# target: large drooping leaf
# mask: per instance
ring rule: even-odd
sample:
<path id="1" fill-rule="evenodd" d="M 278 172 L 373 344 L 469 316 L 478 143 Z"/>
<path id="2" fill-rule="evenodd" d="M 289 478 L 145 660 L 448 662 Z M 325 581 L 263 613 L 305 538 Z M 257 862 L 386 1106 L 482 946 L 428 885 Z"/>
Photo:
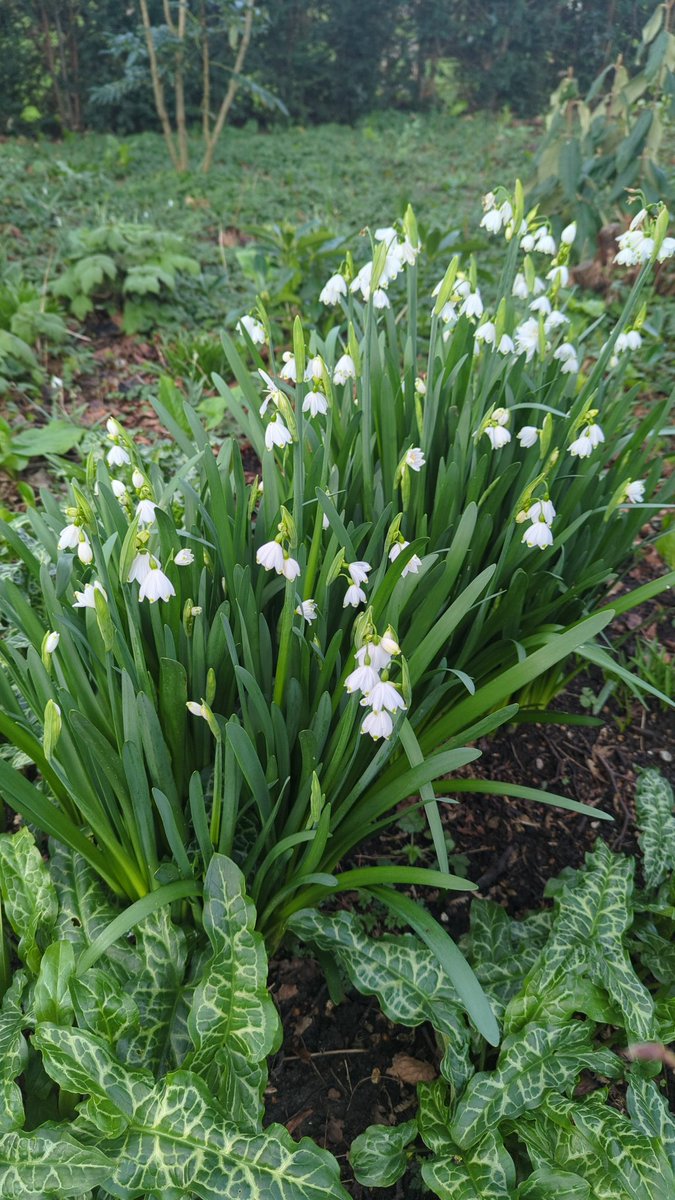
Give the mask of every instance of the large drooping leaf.
<path id="1" fill-rule="evenodd" d="M 124 993 L 121 986 L 111 973 L 92 966 L 82 977 L 74 977 L 70 983 L 70 993 L 79 1027 L 89 1030 L 114 1046 L 119 1039 L 138 1027 L 140 1018 L 137 1006 L 130 996 Z"/>
<path id="2" fill-rule="evenodd" d="M 575 874 L 574 886 L 566 886 L 556 898 L 556 911 L 551 935 L 526 981 L 525 992 L 535 1008 L 540 1004 L 541 997 L 570 965 L 584 971 L 590 981 L 604 988 L 615 1005 L 621 1010 L 627 1031 L 637 1040 L 647 1040 L 655 1035 L 654 1005 L 650 993 L 638 977 L 631 963 L 624 941 L 624 935 L 632 919 L 634 860 L 613 854 L 604 842 L 597 841 L 595 851 L 587 854 L 585 868 Z M 527 1004 L 520 1003 L 505 1014 L 506 1029 L 521 1027 L 531 1018 Z"/>
<path id="3" fill-rule="evenodd" d="M 438 1157 L 422 1166 L 422 1178 L 432 1192 L 442 1200 L 511 1200 L 513 1187 L 515 1183 L 515 1166 L 499 1135 L 489 1131 L 485 1136 L 459 1159 L 457 1155 Z"/>
<path id="4" fill-rule="evenodd" d="M 381 1125 L 372 1125 L 355 1139 L 350 1150 L 349 1159 L 356 1178 L 362 1184 L 367 1187 L 389 1187 L 398 1181 L 407 1169 L 409 1158 L 407 1148 L 417 1135 L 417 1123 L 413 1120 L 395 1126 Z"/>
<path id="5" fill-rule="evenodd" d="M 597 1093 L 582 1102 L 549 1095 L 537 1113 L 519 1121 L 518 1134 L 526 1143 L 530 1157 L 537 1165 L 570 1172 L 589 1182 L 592 1200 L 671 1200 L 675 1193 L 675 1176 L 663 1148 L 656 1141 L 635 1130 L 625 1116 L 605 1103 L 605 1093 Z"/>
<path id="6" fill-rule="evenodd" d="M 172 923 L 169 909 L 165 906 L 152 913 L 135 927 L 135 953 L 139 961 L 136 972 L 124 983 L 124 989 L 138 1009 L 140 1020 L 138 1028 L 121 1039 L 118 1049 L 123 1061 L 129 1066 L 136 1066 L 155 1071 L 162 1071 L 173 1065 L 170 1034 L 173 1017 L 184 975 L 187 952 L 184 932 Z"/>
<path id="7" fill-rule="evenodd" d="M 639 1075 L 633 1075 L 627 1094 L 627 1106 L 634 1128 L 647 1137 L 659 1140 L 667 1156 L 671 1166 L 675 1172 L 675 1119 L 670 1111 L 666 1097 L 660 1090 L 655 1080 Z"/>
<path id="8" fill-rule="evenodd" d="M 279 1044 L 281 1029 L 277 1011 L 267 989 L 267 961 L 262 936 L 255 932 L 255 909 L 245 895 L 243 874 L 232 861 L 221 855 L 213 855 L 205 878 L 203 921 L 214 954 L 205 964 L 194 993 L 188 1017 L 188 1029 L 195 1048 L 183 1065 L 205 1079 L 237 1122 L 249 1131 L 259 1128 L 262 1115 L 262 1093 L 266 1079 L 265 1060 Z"/>
<path id="9" fill-rule="evenodd" d="M 445 975 L 437 958 L 415 936 L 369 938 L 354 914 L 344 912 L 328 915 L 305 909 L 292 919 L 292 931 L 335 957 L 344 968 L 353 985 L 363 994 L 377 996 L 384 1012 L 391 1020 L 407 1026 L 417 1026 L 428 1020 L 443 1039 L 446 1048 L 442 1068 L 443 1072 L 456 1088 L 460 1088 L 473 1071 L 468 1057 L 470 1034 L 456 992 Z"/>
<path id="10" fill-rule="evenodd" d="M 210 1095 L 205 1082 L 189 1072 L 177 1071 L 153 1086 L 147 1073 L 122 1068 L 102 1041 L 90 1034 L 47 1025 L 40 1027 L 35 1039 L 50 1074 L 63 1089 L 87 1093 L 114 1107 L 123 1118 L 124 1128 L 108 1139 L 99 1137 L 99 1144 L 113 1164 L 107 1178 L 100 1180 L 105 1190 L 122 1200 L 134 1200 L 142 1196 L 198 1197 L 202 1200 L 221 1200 L 225 1196 L 237 1196 L 244 1200 L 347 1200 L 347 1195 L 340 1183 L 338 1165 L 331 1155 L 306 1139 L 296 1144 L 283 1127 L 271 1126 L 263 1133 L 250 1136 L 241 1133 Z M 72 1133 L 92 1137 L 89 1125 L 72 1124 Z M 0 1137 L 0 1159 L 1 1163 L 4 1139 Z"/>
<path id="11" fill-rule="evenodd" d="M 496 1014 L 500 1016 L 508 1002 L 521 985 L 529 969 L 534 965 L 550 932 L 551 914 L 546 910 L 519 921 L 512 920 L 501 905 L 487 900 L 473 900 L 470 913 L 470 932 L 467 942 L 469 957 L 478 978 L 490 999 Z"/>
<path id="12" fill-rule="evenodd" d="M 504 1041 L 496 1068 L 493 1072 L 476 1074 L 469 1082 L 456 1108 L 451 1126 L 451 1138 L 462 1148 L 471 1147 L 502 1120 L 515 1117 L 539 1105 L 548 1090 L 562 1091 L 571 1087 L 584 1066 L 594 1067 L 594 1052 L 591 1042 L 591 1028 L 588 1022 L 575 1022 L 565 1026 L 547 1027 L 530 1026 L 520 1034 L 512 1035 Z"/>
<path id="13" fill-rule="evenodd" d="M 673 814 L 675 800 L 670 783 L 657 771 L 649 768 L 638 777 L 635 794 L 637 820 L 640 831 L 639 840 L 643 855 L 643 867 L 646 884 L 650 888 L 656 888 L 675 867 L 675 818 Z"/>
<path id="14" fill-rule="evenodd" d="M 56 933 L 58 937 L 72 942 L 77 955 L 86 950 L 117 916 L 119 911 L 115 906 L 97 874 L 80 855 L 51 839 L 49 846 L 50 875 L 54 883 L 58 899 L 58 915 L 56 921 Z M 107 950 L 105 959 L 107 971 L 113 971 L 118 979 L 125 980 L 129 972 L 129 944 L 117 943 Z"/>
<path id="15" fill-rule="evenodd" d="M 57 915 L 57 897 L 46 866 L 27 826 L 22 826 L 16 833 L 0 835 L 0 892 L 9 923 L 19 939 L 18 950 L 21 958 L 33 972 L 37 971 L 43 949 L 47 947 Z"/>
<path id="16" fill-rule="evenodd" d="M 0 1136 L 0 1194 L 4 1200 L 68 1200 L 83 1197 L 92 1188 L 109 1178 L 113 1164 L 101 1150 L 94 1146 L 82 1146 L 54 1127 L 46 1127 L 28 1134 L 9 1132 Z"/>

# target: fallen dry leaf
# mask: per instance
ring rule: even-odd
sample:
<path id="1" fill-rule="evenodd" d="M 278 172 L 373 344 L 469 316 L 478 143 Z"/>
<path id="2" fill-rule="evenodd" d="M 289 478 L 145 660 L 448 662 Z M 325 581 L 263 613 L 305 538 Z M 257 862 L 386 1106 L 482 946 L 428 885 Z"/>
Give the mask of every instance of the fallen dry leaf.
<path id="1" fill-rule="evenodd" d="M 425 1062 L 403 1053 L 397 1053 L 394 1058 L 392 1064 L 387 1071 L 388 1075 L 406 1084 L 416 1084 L 420 1082 L 428 1082 L 436 1078 L 436 1071 L 430 1063 Z"/>

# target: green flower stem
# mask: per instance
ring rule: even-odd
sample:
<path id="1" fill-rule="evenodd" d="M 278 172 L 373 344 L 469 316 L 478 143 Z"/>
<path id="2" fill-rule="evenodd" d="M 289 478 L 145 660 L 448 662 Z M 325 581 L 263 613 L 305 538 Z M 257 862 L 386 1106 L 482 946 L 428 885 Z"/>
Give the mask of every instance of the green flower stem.
<path id="1" fill-rule="evenodd" d="M 285 590 L 284 605 L 281 618 L 279 636 L 279 653 L 275 678 L 273 699 L 275 704 L 282 708 L 290 658 L 293 619 L 296 593 L 295 581 L 287 580 Z"/>
<path id="2" fill-rule="evenodd" d="M 373 327 L 373 304 L 372 293 L 367 303 L 365 331 L 364 366 L 362 377 L 361 395 L 362 407 L 361 434 L 361 446 L 364 499 L 364 517 L 370 521 L 373 517 L 374 489 L 374 474 L 372 452 L 372 396 L 371 373 L 371 342 Z"/>

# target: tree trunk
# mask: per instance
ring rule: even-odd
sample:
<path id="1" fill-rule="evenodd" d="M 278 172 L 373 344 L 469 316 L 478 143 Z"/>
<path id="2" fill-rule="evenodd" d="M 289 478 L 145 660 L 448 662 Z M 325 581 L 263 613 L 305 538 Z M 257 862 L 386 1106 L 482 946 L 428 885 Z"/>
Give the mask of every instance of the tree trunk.
<path id="1" fill-rule="evenodd" d="M 212 165 L 215 150 L 239 86 L 237 77 L 242 69 L 251 38 L 254 0 L 247 0 L 244 28 L 233 70 L 233 74 L 225 96 L 222 103 L 211 135 L 206 143 L 205 153 L 200 168 L 202 172 L 207 173 Z"/>
<path id="2" fill-rule="evenodd" d="M 176 150 L 172 125 L 166 107 L 164 90 L 159 70 L 155 49 L 152 28 L 147 4 L 147 0 L 139 0 L 141 14 L 149 60 L 153 93 L 156 111 L 160 121 L 172 164 L 176 169 L 180 169 L 178 156 Z"/>

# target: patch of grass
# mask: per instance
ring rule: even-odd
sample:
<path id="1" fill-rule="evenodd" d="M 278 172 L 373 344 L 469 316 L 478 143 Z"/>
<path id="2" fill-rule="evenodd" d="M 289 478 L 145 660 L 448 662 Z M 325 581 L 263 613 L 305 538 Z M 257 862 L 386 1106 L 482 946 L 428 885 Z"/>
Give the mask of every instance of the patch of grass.
<path id="1" fill-rule="evenodd" d="M 532 127 L 510 124 L 506 118 L 480 114 L 455 118 L 394 114 L 378 115 L 354 128 L 344 126 L 290 127 L 262 133 L 251 127 L 226 131 L 212 173 L 179 176 L 169 167 L 162 136 L 148 133 L 125 139 L 129 151 L 124 174 L 111 169 L 110 135 L 85 134 L 57 143 L 6 142 L 0 162 L 0 221 L 8 259 L 21 261 L 23 273 L 37 281 L 60 269 L 69 231 L 110 218 L 142 222 L 183 235 L 213 283 L 193 306 L 195 323 L 222 321 L 224 313 L 253 300 L 253 286 L 238 263 L 238 235 L 245 239 L 248 226 L 285 221 L 296 225 L 316 220 L 341 235 L 356 234 L 367 220 L 373 226 L 390 223 L 411 202 L 425 226 L 468 231 L 479 216 L 481 194 L 495 182 L 525 172 L 537 136 Z M 220 247 L 220 231 L 229 231 Z"/>

